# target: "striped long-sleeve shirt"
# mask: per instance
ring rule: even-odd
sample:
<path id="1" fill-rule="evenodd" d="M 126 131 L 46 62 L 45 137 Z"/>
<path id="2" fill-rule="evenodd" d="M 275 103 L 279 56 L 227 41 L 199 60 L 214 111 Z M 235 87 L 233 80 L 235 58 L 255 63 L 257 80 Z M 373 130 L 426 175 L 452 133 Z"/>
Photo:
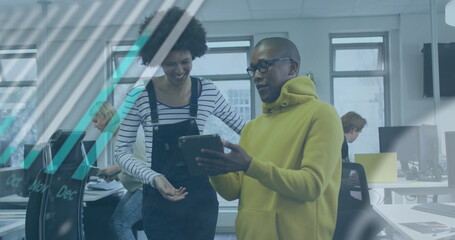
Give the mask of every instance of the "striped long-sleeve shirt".
<path id="1" fill-rule="evenodd" d="M 122 168 L 145 184 L 149 184 L 154 187 L 153 178 L 161 174 L 151 169 L 151 165 L 152 161 L 161 161 L 158 159 L 152 159 L 153 135 L 153 125 L 151 121 L 150 108 L 148 95 L 144 84 L 141 86 L 137 86 L 131 90 L 126 100 L 126 104 L 131 106 L 130 112 L 123 112 L 125 117 L 121 124 L 118 135 L 115 151 L 115 159 Z M 200 78 L 201 90 L 198 100 L 198 110 L 196 120 L 200 134 L 202 133 L 208 117 L 212 115 L 216 116 L 236 132 L 239 134 L 245 124 L 244 120 L 233 109 L 224 98 L 218 88 L 209 80 Z M 189 105 L 181 107 L 171 107 L 161 103 L 158 100 L 157 104 L 159 120 L 159 124 L 170 124 L 180 122 L 191 118 L 189 112 Z M 141 161 L 134 158 L 132 154 L 132 146 L 135 141 L 137 129 L 142 124 L 144 131 L 147 160 L 145 164 Z M 135 98 L 135 102 L 130 100 Z"/>

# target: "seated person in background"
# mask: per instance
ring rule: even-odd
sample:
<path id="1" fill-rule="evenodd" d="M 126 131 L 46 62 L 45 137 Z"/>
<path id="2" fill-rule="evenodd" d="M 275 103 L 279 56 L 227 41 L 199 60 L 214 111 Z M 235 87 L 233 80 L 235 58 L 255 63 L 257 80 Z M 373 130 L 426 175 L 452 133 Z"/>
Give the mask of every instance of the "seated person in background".
<path id="1" fill-rule="evenodd" d="M 351 193 L 360 194 L 360 192 L 354 191 L 355 187 L 360 185 L 357 173 L 353 173 L 342 168 L 342 173 L 341 186 L 339 195 L 337 223 L 333 240 L 367 240 L 372 239 L 383 229 L 385 224 L 382 219 L 371 207 L 365 208 L 365 206 L 359 198 Z M 358 137 L 367 122 L 362 116 L 355 112 L 351 111 L 341 117 L 344 134 L 344 140 L 341 153 L 343 163 L 350 163 L 349 155 L 348 144 L 354 142 Z M 354 235 L 358 238 L 352 239 Z"/>
<path id="2" fill-rule="evenodd" d="M 344 135 L 344 141 L 342 147 L 342 162 L 350 162 L 349 157 L 348 143 L 352 143 L 357 139 L 363 128 L 367 122 L 362 116 L 355 112 L 352 111 L 345 114 L 341 117 L 343 127 Z M 341 187 L 340 192 L 339 198 L 339 202 L 354 204 L 356 206 L 358 206 L 358 201 L 355 197 L 351 196 L 351 186 L 359 186 L 359 180 L 357 174 L 352 174 L 348 171 L 342 171 Z"/>
<path id="3" fill-rule="evenodd" d="M 132 226 L 137 222 L 142 219 L 141 209 L 142 205 L 142 184 L 140 181 L 123 171 L 121 167 L 114 165 L 99 170 L 99 172 L 111 177 L 103 177 L 108 182 L 118 178 L 122 184 L 127 190 L 127 191 L 118 204 L 111 218 L 110 226 L 117 240 L 136 240 L 132 231 Z M 97 113 L 92 110 L 91 114 L 93 117 L 92 121 L 97 129 L 103 131 L 111 120 L 119 122 L 119 119 L 113 106 L 107 102 L 101 103 L 100 101 L 100 107 Z M 143 132 L 138 130 L 138 137 L 136 138 L 136 142 L 133 146 L 133 155 L 138 159 L 145 162 L 146 160 L 144 138 Z M 112 140 L 114 144 L 117 137 L 117 129 L 112 129 L 114 132 Z"/>
<path id="4" fill-rule="evenodd" d="M 351 143 L 355 141 L 357 139 L 363 128 L 367 123 L 367 122 L 362 116 L 355 112 L 351 111 L 342 116 L 341 120 L 342 120 L 343 129 L 344 133 L 344 141 L 342 147 L 342 158 L 343 162 L 349 162 L 349 155 L 348 144 L 346 143 Z"/>
<path id="5" fill-rule="evenodd" d="M 349 152 L 348 143 L 352 143 L 357 139 L 363 128 L 367 123 L 366 119 L 365 119 L 360 115 L 356 112 L 350 111 L 342 116 L 341 118 L 344 134 L 344 141 L 342 147 L 342 162 L 350 162 L 349 156 Z M 358 186 L 358 177 L 355 175 L 350 176 L 352 177 L 347 178 L 347 174 L 351 174 L 348 172 L 342 172 L 342 181 L 341 190 L 343 190 L 343 186 L 350 186 L 354 184 Z"/>

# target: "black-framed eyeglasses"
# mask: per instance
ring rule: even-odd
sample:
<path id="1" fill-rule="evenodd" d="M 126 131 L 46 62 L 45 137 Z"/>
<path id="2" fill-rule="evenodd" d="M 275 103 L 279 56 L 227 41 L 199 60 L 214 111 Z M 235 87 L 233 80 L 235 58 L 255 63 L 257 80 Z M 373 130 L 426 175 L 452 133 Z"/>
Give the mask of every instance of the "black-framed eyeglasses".
<path id="1" fill-rule="evenodd" d="M 279 58 L 270 60 L 260 61 L 255 65 L 251 64 L 246 70 L 249 76 L 252 77 L 253 77 L 257 69 L 260 73 L 265 73 L 267 72 L 269 67 L 275 63 L 279 61 L 290 60 L 288 61 L 293 61 L 293 59 L 288 57 L 284 57 L 286 58 Z"/>

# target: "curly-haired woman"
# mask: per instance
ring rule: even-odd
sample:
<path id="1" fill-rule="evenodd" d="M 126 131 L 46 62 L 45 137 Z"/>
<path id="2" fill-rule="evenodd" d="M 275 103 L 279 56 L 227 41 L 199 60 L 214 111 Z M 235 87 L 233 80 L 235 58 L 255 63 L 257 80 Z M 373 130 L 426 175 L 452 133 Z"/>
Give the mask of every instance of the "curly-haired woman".
<path id="1" fill-rule="evenodd" d="M 142 212 L 145 232 L 148 239 L 168 240 L 196 239 L 203 240 L 214 239 L 215 230 L 218 212 L 218 203 L 216 195 L 208 180 L 208 176 L 190 176 L 183 160 L 183 154 L 177 145 L 178 137 L 186 135 L 196 135 L 203 132 L 207 118 L 212 114 L 217 117 L 239 134 L 245 124 L 243 120 L 226 101 L 215 85 L 209 80 L 190 76 L 194 59 L 203 56 L 207 50 L 206 39 L 206 33 L 201 23 L 195 17 L 190 17 L 190 21 L 161 64 L 164 74 L 138 86 L 129 93 L 129 98 L 135 100 L 128 103 L 131 107 L 120 127 L 115 153 L 116 159 L 120 166 L 144 183 L 143 204 Z M 188 13 L 179 8 L 175 7 L 163 14 L 164 18 L 155 29 L 151 29 L 152 34 L 140 52 L 144 64 L 149 65 L 164 42 L 181 17 Z M 136 131 L 140 124 L 144 127 L 147 158 L 146 165 L 135 159 L 131 152 L 131 147 L 136 137 Z M 148 17 L 140 28 L 140 34 L 146 32 L 146 27 L 153 17 Z"/>

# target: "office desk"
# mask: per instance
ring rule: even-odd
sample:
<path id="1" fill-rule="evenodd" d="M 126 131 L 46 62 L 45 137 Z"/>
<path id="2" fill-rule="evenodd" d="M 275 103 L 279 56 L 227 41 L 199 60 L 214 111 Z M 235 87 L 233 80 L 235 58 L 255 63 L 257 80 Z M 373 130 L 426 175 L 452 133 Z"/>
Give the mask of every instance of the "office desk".
<path id="1" fill-rule="evenodd" d="M 117 194 L 121 193 L 125 190 L 121 184 L 117 188 L 110 190 L 85 190 L 84 197 L 84 212 L 83 216 L 85 239 L 89 240 L 102 239 L 112 239 L 113 237 L 109 227 L 109 220 L 115 207 L 118 202 L 118 198 Z M 30 198 L 20 196 L 16 195 L 11 195 L 0 198 L 0 203 L 13 203 L 25 208 L 29 199 Z M 21 209 L 24 213 L 24 217 L 21 223 L 16 223 L 13 225 L 9 225 L 4 230 L 6 234 L 19 230 L 24 229 L 25 225 L 25 209 Z M 8 211 L 6 210 L 0 210 L 0 217 L 1 215 L 1 211 Z M 7 210 L 11 212 L 16 210 Z M 98 234 L 102 234 L 102 236 L 96 235 Z M 3 232 L 2 228 L 0 228 Z"/>
<path id="2" fill-rule="evenodd" d="M 124 190 L 123 186 L 119 185 L 119 187 L 111 190 L 101 190 L 103 191 L 97 190 L 85 190 L 84 197 L 84 202 L 89 202 L 96 201 L 108 196 L 124 191 Z M 16 194 L 12 195 L 10 195 L 3 197 L 0 198 L 0 203 L 27 203 L 28 201 L 28 197 L 23 197 Z"/>
<path id="3" fill-rule="evenodd" d="M 0 237 L 1 237 L 16 231 L 21 230 L 25 228 L 25 210 L 0 210 Z"/>
<path id="4" fill-rule="evenodd" d="M 0 237 L 2 237 L 13 232 L 21 230 L 25 228 L 25 218 L 23 219 L 0 219 Z"/>
<path id="5" fill-rule="evenodd" d="M 455 232 L 446 232 L 434 234 L 424 234 L 402 225 L 399 223 L 423 222 L 436 221 L 451 227 L 455 227 L 455 218 L 448 217 L 424 212 L 410 209 L 417 204 L 390 204 L 388 205 L 379 205 L 373 206 L 373 209 L 391 226 L 401 235 L 406 239 L 413 240 L 442 240 L 455 239 Z"/>
<path id="6" fill-rule="evenodd" d="M 376 183 L 368 184 L 370 188 L 384 188 L 384 204 L 392 204 L 392 192 L 402 195 L 413 195 L 417 196 L 419 202 L 426 202 L 426 195 L 435 195 L 455 193 L 455 188 L 449 188 L 447 180 L 440 182 L 429 182 L 413 181 L 409 181 L 401 178 L 395 183 Z"/>

